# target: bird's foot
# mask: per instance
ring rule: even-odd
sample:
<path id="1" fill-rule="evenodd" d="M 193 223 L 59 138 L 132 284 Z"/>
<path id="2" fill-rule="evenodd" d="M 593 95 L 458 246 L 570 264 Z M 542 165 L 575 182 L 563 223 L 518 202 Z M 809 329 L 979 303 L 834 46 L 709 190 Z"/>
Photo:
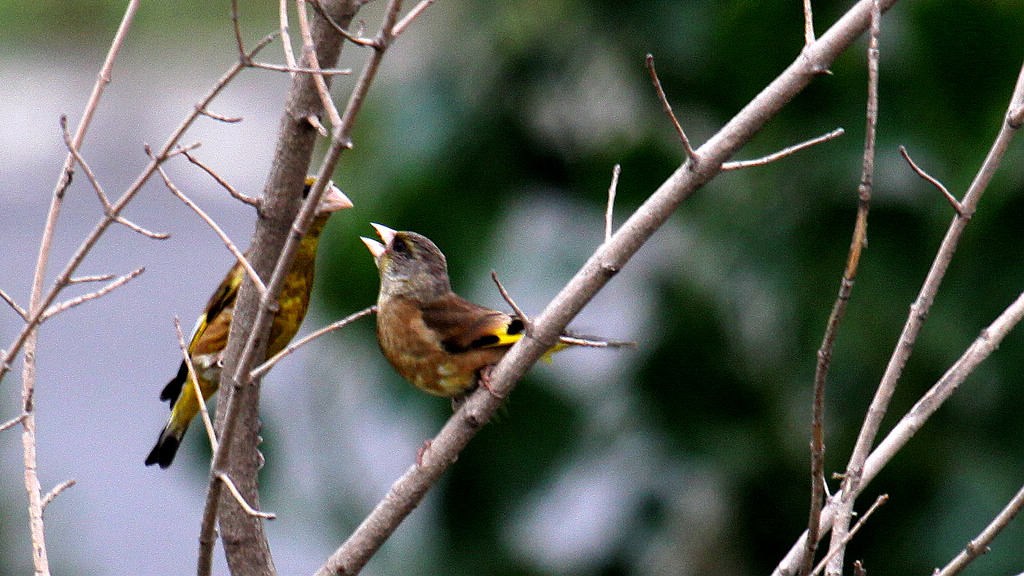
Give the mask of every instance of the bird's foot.
<path id="1" fill-rule="evenodd" d="M 494 366 L 492 365 L 488 365 L 479 370 L 479 385 L 485 389 L 490 395 L 500 400 L 504 400 L 506 396 L 496 392 L 491 386 L 491 376 Z"/>

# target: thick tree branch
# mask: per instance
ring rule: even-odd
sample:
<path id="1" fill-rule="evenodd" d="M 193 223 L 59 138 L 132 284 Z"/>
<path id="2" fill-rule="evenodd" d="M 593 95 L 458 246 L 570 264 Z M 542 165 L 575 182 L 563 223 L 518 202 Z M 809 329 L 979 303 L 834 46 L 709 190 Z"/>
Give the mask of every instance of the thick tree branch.
<path id="1" fill-rule="evenodd" d="M 250 378 L 252 367 L 264 355 L 267 331 L 272 321 L 276 295 L 280 290 L 299 242 L 310 224 L 324 189 L 343 151 L 351 147 L 350 138 L 351 129 L 393 35 L 392 31 L 401 3 L 393 0 L 386 9 L 384 24 L 368 62 L 350 97 L 339 124 L 334 126 L 331 144 L 318 172 L 317 182 L 300 208 L 300 199 L 294 193 L 301 189 L 309 167 L 316 132 L 310 121 L 324 111 L 313 78 L 303 73 L 295 77 L 282 123 L 275 160 L 263 196 L 263 207 L 251 242 L 250 261 L 263 278 L 268 278 L 266 293 L 259 299 L 247 278 L 240 288 L 222 373 L 217 423 L 220 446 L 214 457 L 200 537 L 199 574 L 209 574 L 212 563 L 213 532 L 215 521 L 219 518 L 229 565 L 236 574 L 274 574 L 274 569 L 261 520 L 245 513 L 229 495 L 222 493 L 219 474 L 226 473 L 234 480 L 246 502 L 259 507 L 256 473 L 261 462 L 257 448 L 259 427 L 259 379 Z M 321 16 L 313 21 L 311 36 L 318 63 L 323 66 L 334 66 L 340 52 L 343 37 Z M 354 0 L 337 0 L 323 7 L 333 20 L 347 27 L 361 3 Z"/>

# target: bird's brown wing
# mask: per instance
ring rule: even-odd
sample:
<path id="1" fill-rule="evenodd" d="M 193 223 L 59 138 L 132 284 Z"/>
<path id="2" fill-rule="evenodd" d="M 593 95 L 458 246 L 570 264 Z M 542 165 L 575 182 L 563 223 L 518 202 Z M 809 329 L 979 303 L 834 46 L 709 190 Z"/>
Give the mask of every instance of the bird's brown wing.
<path id="1" fill-rule="evenodd" d="M 446 351 L 453 354 L 483 348 L 509 346 L 523 336 L 523 323 L 507 314 L 471 303 L 451 292 L 442 297 L 421 305 L 423 320 L 427 327 L 436 333 Z"/>

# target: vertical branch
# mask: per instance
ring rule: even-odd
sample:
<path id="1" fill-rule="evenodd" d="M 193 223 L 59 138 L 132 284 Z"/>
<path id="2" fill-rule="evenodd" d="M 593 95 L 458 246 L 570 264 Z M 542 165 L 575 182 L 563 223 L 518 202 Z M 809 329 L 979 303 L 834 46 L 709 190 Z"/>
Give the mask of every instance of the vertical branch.
<path id="1" fill-rule="evenodd" d="M 252 368 L 265 351 L 267 331 L 272 321 L 276 295 L 280 290 L 300 241 L 312 220 L 321 195 L 343 151 L 351 147 L 350 136 L 352 126 L 391 40 L 401 1 L 392 0 L 387 8 L 383 28 L 373 44 L 374 51 L 352 93 L 340 123 L 333 127 L 333 139 L 319 170 L 317 181 L 302 206 L 292 192 L 300 189 L 309 167 L 316 132 L 309 121 L 323 110 L 313 73 L 297 74 L 293 83 L 282 124 L 275 162 L 264 191 L 264 207 L 253 236 L 250 260 L 257 271 L 269 278 L 266 292 L 259 298 L 248 278 L 241 286 L 231 328 L 220 389 L 222 397 L 218 405 L 219 448 L 214 457 L 201 529 L 198 574 L 210 574 L 215 526 L 219 517 L 228 563 L 234 573 L 273 574 L 274 570 L 261 520 L 245 513 L 229 494 L 223 494 L 220 475 L 226 474 L 234 480 L 245 500 L 258 507 L 258 486 L 259 380 L 251 377 Z M 338 60 L 343 37 L 324 16 L 313 21 L 312 38 L 318 64 L 329 68 Z M 330 18 L 343 26 L 349 26 L 361 3 L 355 0 L 338 0 L 323 7 Z"/>
<path id="2" fill-rule="evenodd" d="M 858 188 L 858 206 L 853 235 L 838 295 L 834 303 L 817 357 L 813 391 L 811 458 L 810 474 L 811 480 L 811 498 L 808 525 L 808 532 L 800 574 L 805 576 L 811 572 L 820 532 L 820 518 L 825 496 L 824 461 L 824 401 L 827 376 L 834 349 L 834 341 L 851 296 L 862 251 L 867 243 L 867 220 L 872 192 L 878 112 L 879 42 L 881 10 L 877 0 L 872 4 L 868 54 L 868 95 L 866 107 L 866 129 L 861 178 Z M 830 553 L 833 560 L 829 561 L 830 571 L 837 561 L 841 573 L 843 554 L 834 548 Z M 846 540 L 837 540 L 833 531 L 833 545 Z M 808 0 L 806 7 L 809 16 L 810 5 Z M 812 28 L 809 37 L 813 39 Z"/>
<path id="3" fill-rule="evenodd" d="M 33 554 L 34 571 L 37 576 L 49 576 L 49 569 L 43 520 L 44 503 L 37 474 L 36 433 L 34 403 L 36 356 L 38 336 L 37 326 L 49 302 L 43 300 L 43 288 L 57 220 L 62 206 L 64 194 L 71 182 L 75 159 L 73 153 L 69 151 L 53 192 L 39 248 L 32 286 L 28 314 L 37 323 L 26 322 L 27 331 L 23 345 L 25 350 L 22 375 L 22 409 L 24 482 L 28 498 L 28 511 Z M 123 44 L 138 7 L 140 0 L 132 0 L 128 5 L 97 78 L 72 141 L 72 148 L 76 150 L 80 148 L 106 85 L 110 82 L 110 76 L 113 64 Z M 3 366 L 8 365 L 6 358 Z"/>

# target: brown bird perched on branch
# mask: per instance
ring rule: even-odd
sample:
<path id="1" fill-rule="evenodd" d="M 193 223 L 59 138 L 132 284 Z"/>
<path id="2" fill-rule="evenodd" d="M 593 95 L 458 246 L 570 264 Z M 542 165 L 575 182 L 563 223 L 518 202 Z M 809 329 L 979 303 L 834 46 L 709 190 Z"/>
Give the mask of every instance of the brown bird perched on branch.
<path id="1" fill-rule="evenodd" d="M 268 359 L 283 349 L 293 338 L 303 320 L 309 304 L 314 277 L 315 258 L 320 235 L 330 216 L 339 210 L 352 207 L 352 202 L 331 182 L 323 195 L 309 230 L 301 242 L 278 298 L 279 309 L 270 328 L 265 358 Z M 237 293 L 245 274 L 243 267 L 236 262 L 209 301 L 204 312 L 197 320 L 188 345 L 188 352 L 196 374 L 204 403 L 218 390 L 221 365 L 221 354 L 226 347 Z M 177 374 L 163 389 L 159 398 L 170 402 L 171 414 L 154 447 L 145 460 L 146 465 L 158 464 L 163 469 L 171 464 L 185 432 L 200 408 L 194 385 L 188 377 L 188 367 L 183 359 Z M 306 179 L 303 197 L 307 195 L 315 182 L 315 177 Z"/>
<path id="2" fill-rule="evenodd" d="M 381 277 L 377 309 L 378 340 L 384 355 L 397 372 L 421 390 L 434 395 L 457 398 L 475 388 L 481 370 L 498 362 L 512 345 L 523 336 L 525 327 L 522 319 L 466 301 L 452 291 L 445 257 L 431 240 L 414 232 L 396 231 L 378 224 L 372 224 L 384 244 L 365 237 L 361 238 L 373 255 Z M 574 345 L 617 347 L 633 343 L 602 341 L 565 334 L 549 353 Z"/>

